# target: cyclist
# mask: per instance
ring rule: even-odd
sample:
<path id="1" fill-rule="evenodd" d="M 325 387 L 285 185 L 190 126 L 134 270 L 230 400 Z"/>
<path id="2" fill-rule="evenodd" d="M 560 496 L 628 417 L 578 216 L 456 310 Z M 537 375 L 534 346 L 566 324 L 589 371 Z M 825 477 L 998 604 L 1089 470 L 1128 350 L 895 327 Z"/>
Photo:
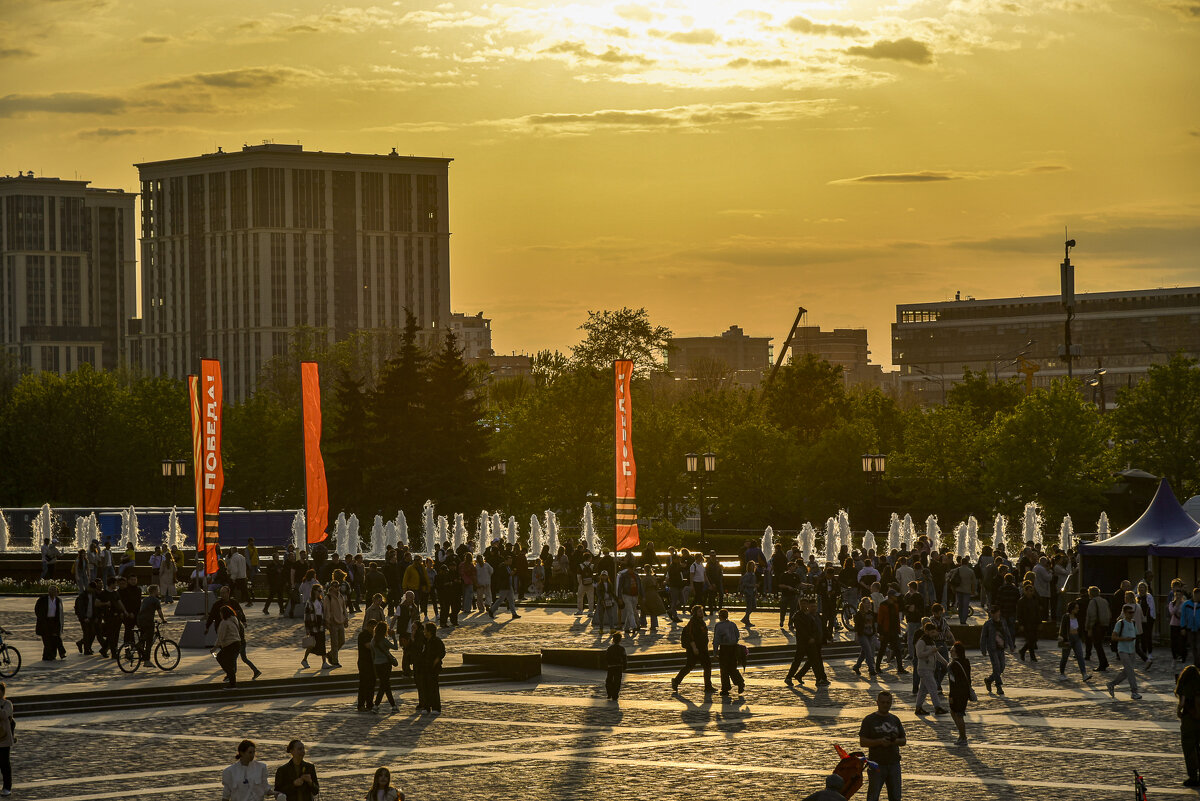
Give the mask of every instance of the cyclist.
<path id="1" fill-rule="evenodd" d="M 154 617 L 156 613 L 160 621 L 165 623 L 161 602 L 159 597 L 160 587 L 156 584 L 151 584 L 148 591 L 148 595 L 143 598 L 137 616 L 136 620 L 140 635 L 140 647 L 142 660 L 148 662 L 150 658 L 151 648 L 154 638 Z"/>

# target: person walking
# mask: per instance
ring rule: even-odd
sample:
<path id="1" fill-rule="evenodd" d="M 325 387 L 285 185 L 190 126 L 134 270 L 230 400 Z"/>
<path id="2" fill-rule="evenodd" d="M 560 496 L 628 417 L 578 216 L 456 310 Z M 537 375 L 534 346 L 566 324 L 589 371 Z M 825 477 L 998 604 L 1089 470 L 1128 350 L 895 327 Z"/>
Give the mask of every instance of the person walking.
<path id="1" fill-rule="evenodd" d="M 264 569 L 266 582 L 266 595 L 263 605 L 263 614 L 268 616 L 272 604 L 276 605 L 280 616 L 284 615 L 287 610 L 287 597 L 289 593 L 287 580 L 290 570 L 286 562 L 281 562 L 277 550 L 272 555 L 272 559 L 267 563 Z"/>
<path id="2" fill-rule="evenodd" d="M 659 615 L 667 615 L 668 611 L 661 593 L 661 588 L 658 577 L 654 573 L 654 565 L 646 564 L 643 568 L 643 576 L 641 580 L 641 593 L 639 599 L 642 613 L 649 621 L 649 633 L 653 635 L 657 634 L 658 621 Z"/>
<path id="3" fill-rule="evenodd" d="M 681 644 L 685 651 L 686 662 L 684 667 L 671 681 L 673 693 L 678 693 L 680 683 L 697 664 L 703 668 L 705 684 L 704 691 L 709 694 L 717 691 L 712 682 L 712 668 L 709 650 L 709 638 L 707 626 L 704 619 L 704 606 L 696 603 L 691 609 L 691 618 L 681 633 Z"/>
<path id="4" fill-rule="evenodd" d="M 373 709 L 378 709 L 385 694 L 394 712 L 399 710 L 393 695 L 390 682 L 392 668 L 396 666 L 398 661 L 392 653 L 393 647 L 387 636 L 386 626 L 375 626 L 371 642 L 371 649 L 372 665 L 376 688 L 376 692 L 373 704 Z"/>
<path id="5" fill-rule="evenodd" d="M 373 653 L 373 635 L 377 626 L 383 626 L 386 632 L 386 626 L 382 621 L 373 619 L 366 619 L 357 638 L 357 655 L 358 685 L 357 708 L 358 712 L 374 711 L 373 702 L 373 696 L 375 685 L 375 675 Z"/>
<path id="6" fill-rule="evenodd" d="M 1117 656 L 1122 666 L 1122 672 L 1107 683 L 1107 690 L 1110 696 L 1115 697 L 1115 686 L 1127 680 L 1131 687 L 1131 700 L 1140 700 L 1142 696 L 1138 692 L 1137 680 L 1135 675 L 1133 658 L 1136 650 L 1136 644 L 1138 636 L 1137 628 L 1134 618 L 1135 607 L 1132 603 L 1128 603 L 1123 606 L 1122 617 L 1117 620 L 1112 633 L 1112 640 L 1117 646 Z"/>
<path id="7" fill-rule="evenodd" d="M 323 600 L 323 592 L 320 585 L 313 585 L 309 593 L 309 597 L 304 609 L 304 623 L 306 635 L 304 639 L 305 649 L 301 664 L 303 668 L 309 668 L 308 656 L 312 654 L 320 656 L 322 661 L 321 670 L 330 668 L 326 655 L 325 622 L 324 624 L 325 606 Z"/>
<path id="8" fill-rule="evenodd" d="M 879 801 L 882 789 L 886 784 L 889 801 L 901 801 L 901 759 L 900 748 L 906 746 L 906 736 L 904 728 L 899 718 L 890 712 L 893 701 L 892 694 L 885 689 L 877 695 L 877 711 L 866 716 L 860 726 L 859 737 L 860 747 L 868 748 L 868 759 L 877 765 L 877 769 L 868 772 L 867 801 Z"/>
<path id="9" fill-rule="evenodd" d="M 1200 668 L 1200 586 L 1192 589 L 1192 596 L 1190 600 L 1184 602 L 1181 608 L 1180 627 L 1186 639 L 1187 648 L 1191 656 L 1192 663 Z"/>
<path id="10" fill-rule="evenodd" d="M 80 653 L 87 655 L 93 655 L 93 644 L 97 636 L 99 619 L 98 590 L 96 583 L 92 580 L 77 596 L 74 602 L 74 612 L 81 629 L 81 638 L 75 642 Z M 103 648 L 103 639 L 100 644 Z"/>
<path id="11" fill-rule="evenodd" d="M 73 573 L 76 584 L 80 593 L 84 592 L 94 577 L 92 569 L 92 564 L 87 555 L 86 550 L 80 549 L 75 559 Z"/>
<path id="12" fill-rule="evenodd" d="M 1094 677 L 1088 672 L 1084 656 L 1084 649 L 1080 633 L 1081 629 L 1079 621 L 1079 601 L 1071 601 L 1060 622 L 1059 631 L 1059 638 L 1062 649 L 1059 668 L 1059 677 L 1066 678 L 1065 670 L 1069 656 L 1073 651 L 1084 682 L 1089 681 Z"/>
<path id="13" fill-rule="evenodd" d="M 951 717 L 960 735 L 955 745 L 964 746 L 968 743 L 965 726 L 965 714 L 968 702 L 974 698 L 974 692 L 971 686 L 971 666 L 965 651 L 965 647 L 961 641 L 956 641 L 951 648 L 951 659 L 948 673 L 950 678 L 948 695 Z"/>
<path id="14" fill-rule="evenodd" d="M 275 771 L 274 791 L 288 801 L 314 801 L 319 794 L 319 781 L 315 767 L 312 763 L 305 761 L 306 749 L 301 740 L 291 740 L 288 745 L 286 751 L 292 757 Z"/>
<path id="15" fill-rule="evenodd" d="M 1182 608 L 1187 599 L 1182 587 L 1174 587 L 1172 593 L 1172 599 L 1168 604 L 1170 643 L 1173 663 L 1181 663 L 1186 661 L 1187 653 L 1186 638 L 1181 623 Z"/>
<path id="16" fill-rule="evenodd" d="M 160 596 L 163 602 L 168 604 L 173 603 L 175 586 L 178 568 L 174 558 L 169 549 L 164 549 L 160 562 L 157 581 L 160 591 Z"/>
<path id="17" fill-rule="evenodd" d="M 904 668 L 904 658 L 900 643 L 900 601 L 898 591 L 893 589 L 888 591 L 886 598 L 877 611 L 877 626 L 879 634 L 880 646 L 875 659 L 876 673 L 881 672 L 883 660 L 887 652 L 891 651 L 897 670 L 897 675 L 905 675 L 909 672 Z"/>
<path id="18" fill-rule="evenodd" d="M 741 655 L 742 646 L 739 644 L 740 632 L 736 624 L 729 620 L 728 610 L 722 608 L 718 613 L 718 620 L 713 629 L 713 646 L 717 653 L 721 684 L 721 695 L 729 697 L 731 686 L 736 685 L 740 694 L 744 692 L 745 685 L 744 679 L 738 670 L 738 662 Z"/>
<path id="19" fill-rule="evenodd" d="M 1188 777 L 1182 784 L 1188 787 L 1200 787 L 1200 669 L 1193 665 L 1186 665 L 1180 673 L 1176 684 L 1175 693 L 1178 699 L 1177 708 L 1177 716 L 1180 721 L 1180 733 L 1185 765 Z"/>
<path id="20" fill-rule="evenodd" d="M 328 593 L 325 599 L 324 616 L 324 622 L 325 628 L 328 633 L 328 661 L 331 666 L 337 668 L 342 667 L 338 658 L 339 651 L 345 643 L 345 635 L 348 618 L 347 600 L 343 592 L 345 573 L 339 570 L 334 572 Z"/>
<path id="21" fill-rule="evenodd" d="M 621 643 L 622 636 L 620 632 L 612 632 L 612 643 L 605 651 L 605 663 L 607 671 L 605 686 L 608 699 L 617 702 L 621 687 L 623 674 L 627 666 L 627 654 Z"/>
<path id="22" fill-rule="evenodd" d="M 42 661 L 54 661 L 56 657 L 65 659 L 66 653 L 62 640 L 65 612 L 64 604 L 58 594 L 57 585 L 50 584 L 45 595 L 40 596 L 35 602 L 34 608 L 36 621 L 35 633 L 43 642 Z"/>
<path id="23" fill-rule="evenodd" d="M 738 588 L 744 599 L 745 611 L 741 620 L 748 628 L 752 626 L 751 614 L 756 610 L 756 598 L 758 587 L 757 562 L 748 559 L 745 569 L 739 580 Z"/>
<path id="24" fill-rule="evenodd" d="M 970 601 L 977 588 L 977 580 L 974 570 L 970 567 L 968 557 L 964 556 L 959 559 L 959 564 L 949 575 L 947 579 L 950 589 L 954 592 L 960 621 L 960 625 L 966 625 L 970 609 Z"/>
<path id="25" fill-rule="evenodd" d="M 256 744 L 248 739 L 244 739 L 238 744 L 236 760 L 222 771 L 222 801 L 261 801 L 267 793 L 272 792 L 265 763 L 256 760 Z"/>
<path id="26" fill-rule="evenodd" d="M 793 678 L 803 684 L 803 676 L 811 667 L 818 687 L 830 685 L 824 669 L 821 648 L 825 638 L 825 629 L 817 613 L 817 597 L 815 593 L 809 593 L 801 597 L 800 608 L 791 615 L 790 626 L 795 635 L 796 649 L 794 657 L 784 681 L 787 686 L 791 687 Z"/>
<path id="27" fill-rule="evenodd" d="M 599 579 L 595 586 L 595 603 L 593 615 L 593 626 L 598 629 L 598 633 L 602 635 L 606 625 L 613 631 L 617 629 L 616 606 L 616 599 L 612 584 L 609 579 L 609 572 L 603 569 L 599 575 Z"/>
<path id="28" fill-rule="evenodd" d="M 512 571 L 511 564 L 511 558 L 506 557 L 496 569 L 492 579 L 495 587 L 495 598 L 488 610 L 489 617 L 495 618 L 495 610 L 502 602 L 506 602 L 512 619 L 518 619 L 522 616 L 517 613 L 515 606 L 515 576 Z"/>
<path id="29" fill-rule="evenodd" d="M 1134 602 L 1141 613 L 1139 650 L 1145 661 L 1144 669 L 1148 671 L 1152 668 L 1154 659 L 1153 654 L 1153 640 L 1154 626 L 1157 616 L 1157 609 L 1154 597 L 1150 592 L 1146 581 L 1138 583 Z"/>
<path id="30" fill-rule="evenodd" d="M 380 767 L 375 772 L 370 790 L 366 794 L 365 801 L 404 801 L 404 794 L 397 789 L 391 786 L 391 773 L 386 767 Z"/>
<path id="31" fill-rule="evenodd" d="M 923 635 L 915 644 L 917 655 L 917 672 L 920 684 L 915 703 L 915 713 L 919 715 L 929 714 L 922 705 L 927 694 L 930 698 L 936 714 L 944 714 L 948 711 L 944 707 L 938 681 L 935 677 L 935 665 L 939 663 L 949 667 L 949 659 L 940 652 L 935 642 L 937 627 L 933 622 L 925 622 L 923 631 Z"/>
<path id="32" fill-rule="evenodd" d="M 432 623 L 426 623 L 423 630 L 424 638 L 420 652 L 417 657 L 416 680 L 419 692 L 418 705 L 418 712 L 426 711 L 435 714 L 441 713 L 440 684 L 440 673 L 446 653 L 444 644 L 437 635 L 437 626 Z"/>
<path id="33" fill-rule="evenodd" d="M 218 663 L 226 673 L 227 687 L 236 687 L 237 662 L 241 643 L 239 627 L 233 609 L 228 606 L 220 608 L 221 620 L 217 628 L 216 649 L 215 655 Z"/>
<path id="34" fill-rule="evenodd" d="M 13 724 L 14 708 L 12 702 L 7 697 L 7 688 L 5 683 L 0 682 L 0 776 L 2 776 L 2 787 L 0 787 L 0 796 L 11 796 L 13 781 L 11 762 L 11 750 L 15 743 L 14 722 Z"/>
<path id="35" fill-rule="evenodd" d="M 1020 650 L 1020 658 L 1024 662 L 1027 654 L 1032 662 L 1037 662 L 1037 644 L 1039 627 L 1044 617 L 1045 602 L 1035 594 L 1033 583 L 1025 582 L 1022 591 L 1024 596 L 1018 601 L 1017 610 L 1018 624 L 1023 632 L 1024 643 Z"/>
<path id="36" fill-rule="evenodd" d="M 1111 612 L 1109 602 L 1102 597 L 1100 589 L 1096 585 L 1088 588 L 1089 600 L 1085 616 L 1085 628 L 1089 636 L 1089 651 L 1093 646 L 1097 655 L 1098 665 L 1096 670 L 1103 672 L 1108 670 L 1109 664 L 1106 651 L 1111 627 Z"/>
<path id="37" fill-rule="evenodd" d="M 870 677 L 876 677 L 875 652 L 874 641 L 877 617 L 874 608 L 873 601 L 868 597 L 863 597 L 859 602 L 858 609 L 854 616 L 856 640 L 859 647 L 858 659 L 851 669 L 861 677 L 861 667 L 865 661 L 868 668 Z"/>
<path id="38" fill-rule="evenodd" d="M 995 695 L 1004 696 L 1003 675 L 1006 659 L 1006 651 L 1011 651 L 1014 645 L 1008 626 L 1003 620 L 999 606 L 995 606 L 990 610 L 989 619 L 984 623 L 980 633 L 980 646 L 981 654 L 989 658 L 992 672 L 984 679 L 986 689 L 990 694 L 995 686 Z"/>
<path id="39" fill-rule="evenodd" d="M 619 605 L 621 612 L 621 627 L 629 637 L 640 630 L 638 611 L 638 606 L 641 593 L 641 581 L 631 558 L 625 567 L 617 574 L 616 581 Z"/>
<path id="40" fill-rule="evenodd" d="M 237 548 L 233 548 L 226 562 L 226 566 L 233 584 L 233 595 L 240 603 L 249 604 L 248 584 L 249 566 L 245 556 L 239 552 Z"/>

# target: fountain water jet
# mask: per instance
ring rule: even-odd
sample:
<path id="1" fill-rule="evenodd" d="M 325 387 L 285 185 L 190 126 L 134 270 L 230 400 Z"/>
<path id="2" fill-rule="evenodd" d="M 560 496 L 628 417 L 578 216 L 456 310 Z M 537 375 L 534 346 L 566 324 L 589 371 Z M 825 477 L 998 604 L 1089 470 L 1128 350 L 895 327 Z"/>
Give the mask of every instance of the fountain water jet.
<path id="1" fill-rule="evenodd" d="M 1060 547 L 1064 552 L 1070 550 L 1074 545 L 1074 534 L 1073 523 L 1069 514 L 1065 514 L 1060 529 Z"/>
<path id="2" fill-rule="evenodd" d="M 1024 511 L 1022 533 L 1025 542 L 1033 542 L 1035 546 L 1040 547 L 1043 543 L 1042 518 L 1039 505 L 1035 500 L 1026 504 Z"/>
<path id="3" fill-rule="evenodd" d="M 585 503 L 581 523 L 582 538 L 588 552 L 596 554 L 596 535 L 592 505 L 590 501 Z"/>
<path id="4" fill-rule="evenodd" d="M 1107 513 L 1102 511 L 1097 523 L 1097 532 L 1096 541 L 1099 542 L 1107 539 L 1110 535 L 1110 525 Z"/>

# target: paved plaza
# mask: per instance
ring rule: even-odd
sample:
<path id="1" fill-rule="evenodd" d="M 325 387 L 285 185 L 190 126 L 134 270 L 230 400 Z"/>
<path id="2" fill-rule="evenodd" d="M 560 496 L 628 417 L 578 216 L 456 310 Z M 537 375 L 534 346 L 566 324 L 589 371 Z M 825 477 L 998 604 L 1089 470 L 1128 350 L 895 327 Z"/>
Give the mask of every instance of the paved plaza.
<path id="1" fill-rule="evenodd" d="M 836 762 L 834 744 L 856 748 L 858 726 L 881 686 L 896 691 L 896 711 L 908 729 L 909 746 L 904 750 L 905 799 L 1008 799 L 1094 801 L 1131 798 L 1134 769 L 1147 776 L 1152 798 L 1196 796 L 1184 787 L 1169 664 L 1140 675 L 1144 700 L 1132 703 L 1126 690 L 1115 698 L 1078 682 L 1077 674 L 1062 682 L 1048 642 L 1037 665 L 1013 661 L 1006 674 L 1006 697 L 989 696 L 982 689 L 983 661 L 972 657 L 980 700 L 968 715 L 970 746 L 954 746 L 955 730 L 948 716 L 915 717 L 909 679 L 891 674 L 880 683 L 855 677 L 845 659 L 831 664 L 832 687 L 788 689 L 782 682 L 786 666 L 750 667 L 744 698 L 705 697 L 698 672 L 684 682 L 679 696 L 671 696 L 669 673 L 628 674 L 619 705 L 605 700 L 602 674 L 547 666 L 538 681 L 446 689 L 441 717 L 416 716 L 411 691 L 404 691 L 399 713 L 372 715 L 355 712 L 352 696 L 271 701 L 90 714 L 84 708 L 36 718 L 21 717 L 20 690 L 45 692 L 55 676 L 74 685 L 88 680 L 97 691 L 142 682 L 155 687 L 174 681 L 219 681 L 218 671 L 207 654 L 191 655 L 174 675 L 144 669 L 131 680 L 108 665 L 72 654 L 67 663 L 41 668 L 31 647 L 22 673 L 10 686 L 19 721 L 13 797 L 36 799 L 218 799 L 220 773 L 242 737 L 253 738 L 271 771 L 285 760 L 284 746 L 292 737 L 305 740 L 322 781 L 322 799 L 362 799 L 376 766 L 388 765 L 410 799 L 579 799 L 619 795 L 625 799 L 795 799 L 817 789 Z M 596 645 L 596 636 L 577 627 L 573 613 L 531 611 L 520 620 L 463 627 L 448 638 L 460 650 Z M 299 652 L 283 643 L 250 649 L 272 677 L 293 676 Z M 295 624 L 272 619 L 251 625 L 251 640 L 287 639 Z M 769 645 L 788 641 L 766 612 L 755 617 Z M 23 625 L 14 598 L 0 602 L 6 628 Z M 665 636 L 654 647 L 678 648 Z"/>

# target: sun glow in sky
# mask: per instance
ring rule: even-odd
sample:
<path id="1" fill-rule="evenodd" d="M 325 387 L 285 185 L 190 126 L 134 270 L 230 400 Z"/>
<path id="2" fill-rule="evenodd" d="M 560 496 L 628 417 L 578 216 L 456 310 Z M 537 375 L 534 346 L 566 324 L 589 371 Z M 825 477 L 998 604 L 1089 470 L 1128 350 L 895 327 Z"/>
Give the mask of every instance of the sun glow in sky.
<path id="1" fill-rule="evenodd" d="M 889 326 L 897 302 L 1054 293 L 1064 224 L 1077 240 L 1078 290 L 1097 291 L 1200 283 L 1200 7 L 1195 0 L 900 0 L 896 2 L 787 2 L 783 0 L 617 0 L 613 2 L 243 2 L 166 3 L 143 0 L 0 1 L 0 174 L 25 170 L 136 190 L 134 162 L 187 156 L 269 139 L 325 150 L 451 156 L 452 308 L 491 316 L 497 353 L 569 347 L 588 309 L 639 305 L 681 335 L 715 334 L 736 323 L 751 335 L 783 338 L 799 304 L 823 327 L 869 327 L 874 361 L 890 362 Z"/>

